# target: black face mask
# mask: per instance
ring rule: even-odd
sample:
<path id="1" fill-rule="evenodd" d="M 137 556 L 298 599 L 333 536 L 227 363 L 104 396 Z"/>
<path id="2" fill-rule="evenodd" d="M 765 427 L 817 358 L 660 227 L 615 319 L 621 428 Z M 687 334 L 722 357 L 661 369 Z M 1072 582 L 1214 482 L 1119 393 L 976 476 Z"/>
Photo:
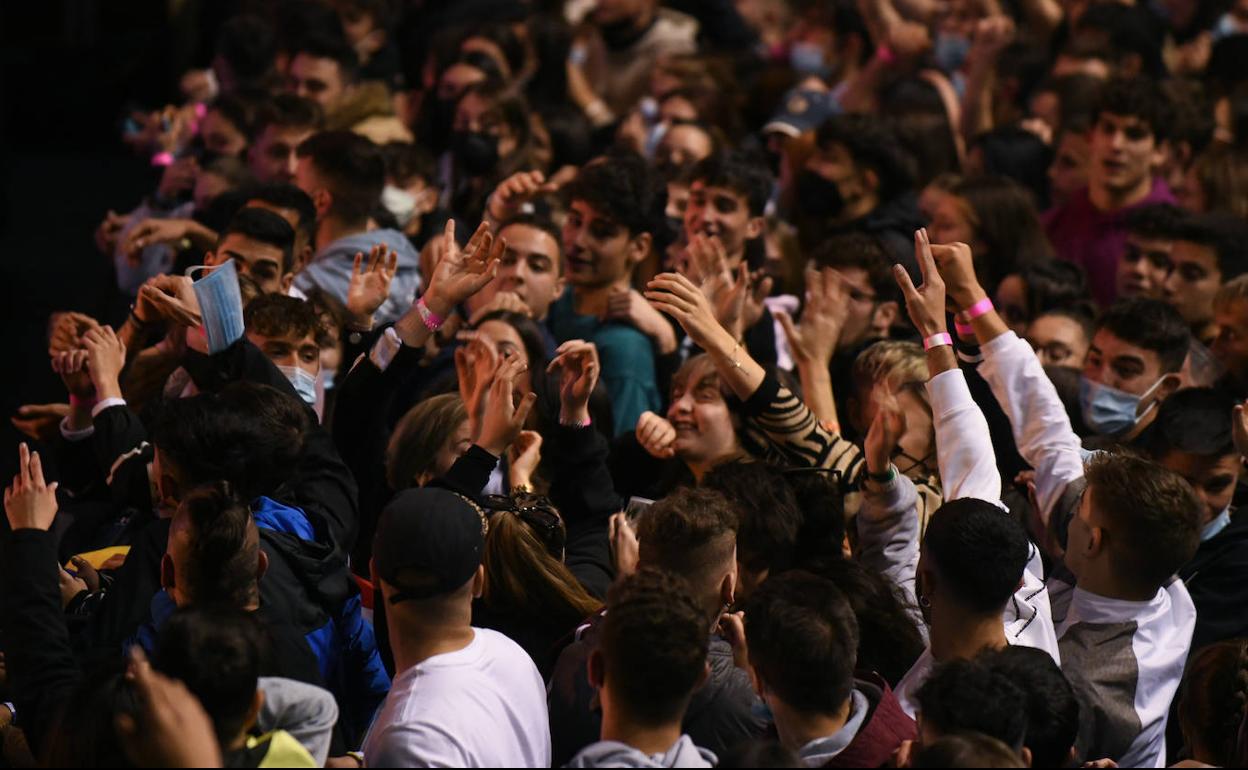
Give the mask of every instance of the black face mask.
<path id="1" fill-rule="evenodd" d="M 821 219 L 834 217 L 841 213 L 845 204 L 837 184 L 810 170 L 804 170 L 797 176 L 795 206 L 798 212 L 808 217 Z"/>
<path id="2" fill-rule="evenodd" d="M 607 47 L 616 50 L 625 49 L 643 36 L 648 28 L 639 30 L 636 27 L 636 20 L 631 18 L 625 19 L 607 24 L 600 24 L 599 29 L 603 40 Z"/>
<path id="3" fill-rule="evenodd" d="M 483 132 L 457 131 L 452 136 L 452 151 L 462 169 L 468 174 L 475 177 L 485 176 L 493 171 L 499 159 L 498 144 L 497 139 Z"/>
<path id="4" fill-rule="evenodd" d="M 451 135 L 451 126 L 453 122 L 456 105 L 456 100 L 449 100 L 437 99 L 432 104 L 429 119 L 429 134 L 431 145 L 439 151 L 448 149 L 449 140 Z"/>

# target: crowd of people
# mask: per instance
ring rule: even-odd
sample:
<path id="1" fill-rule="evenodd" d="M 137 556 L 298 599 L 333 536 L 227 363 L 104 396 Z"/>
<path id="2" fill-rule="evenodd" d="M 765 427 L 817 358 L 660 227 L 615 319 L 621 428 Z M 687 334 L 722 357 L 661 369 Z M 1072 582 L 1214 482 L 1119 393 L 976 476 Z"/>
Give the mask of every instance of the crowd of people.
<path id="1" fill-rule="evenodd" d="M 1248 3 L 1243 0 L 457 0 L 243 0 L 225 3 L 209 66 L 183 73 L 169 102 L 119 114 L 120 140 L 154 176 L 151 194 L 101 214 L 94 244 L 130 309 L 112 318 L 61 308 L 47 320 L 47 360 L 21 360 L 18 375 L 51 366 L 65 386 L 11 417 L 24 434 L 0 540 L 0 766 L 413 767 L 1147 767 L 1248 765 L 1248 512 L 1248 412 Z"/>

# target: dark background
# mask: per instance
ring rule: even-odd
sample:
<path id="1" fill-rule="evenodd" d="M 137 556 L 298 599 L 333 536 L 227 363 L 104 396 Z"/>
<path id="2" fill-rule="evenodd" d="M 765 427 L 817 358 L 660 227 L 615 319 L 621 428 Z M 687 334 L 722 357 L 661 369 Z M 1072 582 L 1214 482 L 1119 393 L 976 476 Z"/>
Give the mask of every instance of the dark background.
<path id="1" fill-rule="evenodd" d="M 159 173 L 120 143 L 120 123 L 131 107 L 155 108 L 178 99 L 177 79 L 188 67 L 207 65 L 218 25 L 236 11 L 238 3 L 216 0 L 162 1 L 144 0 L 10 0 L 0 4 L 0 308 L 6 363 L 0 370 L 0 484 L 15 474 L 18 433 L 9 421 L 20 404 L 66 401 L 64 388 L 48 364 L 45 323 L 53 310 L 77 310 L 114 324 L 124 319 L 129 304 L 116 291 L 111 262 L 94 247 L 93 231 L 108 210 L 127 212 L 154 188 Z"/>

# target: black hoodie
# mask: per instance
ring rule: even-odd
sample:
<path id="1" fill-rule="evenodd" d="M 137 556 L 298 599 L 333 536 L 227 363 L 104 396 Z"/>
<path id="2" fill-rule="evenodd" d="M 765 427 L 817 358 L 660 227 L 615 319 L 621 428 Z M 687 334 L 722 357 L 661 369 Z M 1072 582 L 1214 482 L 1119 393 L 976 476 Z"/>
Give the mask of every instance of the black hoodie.
<path id="1" fill-rule="evenodd" d="M 1248 636 L 1248 530 L 1248 512 L 1233 512 L 1230 524 L 1214 537 L 1201 543 L 1194 558 L 1178 572 L 1184 581 L 1197 610 L 1197 620 L 1191 648 L 1197 650 L 1206 645 L 1223 640 Z"/>

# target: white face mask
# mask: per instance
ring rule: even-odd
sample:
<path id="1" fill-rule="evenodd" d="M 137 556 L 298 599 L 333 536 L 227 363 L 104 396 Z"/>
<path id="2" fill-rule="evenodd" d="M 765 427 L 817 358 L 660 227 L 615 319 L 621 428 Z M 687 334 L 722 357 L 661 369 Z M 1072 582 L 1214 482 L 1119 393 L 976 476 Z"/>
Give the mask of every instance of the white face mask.
<path id="1" fill-rule="evenodd" d="M 279 371 L 289 380 L 302 401 L 309 406 L 314 406 L 317 402 L 317 377 L 298 366 L 278 366 Z"/>
<path id="2" fill-rule="evenodd" d="M 415 195 L 404 189 L 391 185 L 386 185 L 383 190 L 381 198 L 382 205 L 395 217 L 401 228 L 405 228 L 411 221 L 416 214 L 417 204 L 417 199 Z"/>

